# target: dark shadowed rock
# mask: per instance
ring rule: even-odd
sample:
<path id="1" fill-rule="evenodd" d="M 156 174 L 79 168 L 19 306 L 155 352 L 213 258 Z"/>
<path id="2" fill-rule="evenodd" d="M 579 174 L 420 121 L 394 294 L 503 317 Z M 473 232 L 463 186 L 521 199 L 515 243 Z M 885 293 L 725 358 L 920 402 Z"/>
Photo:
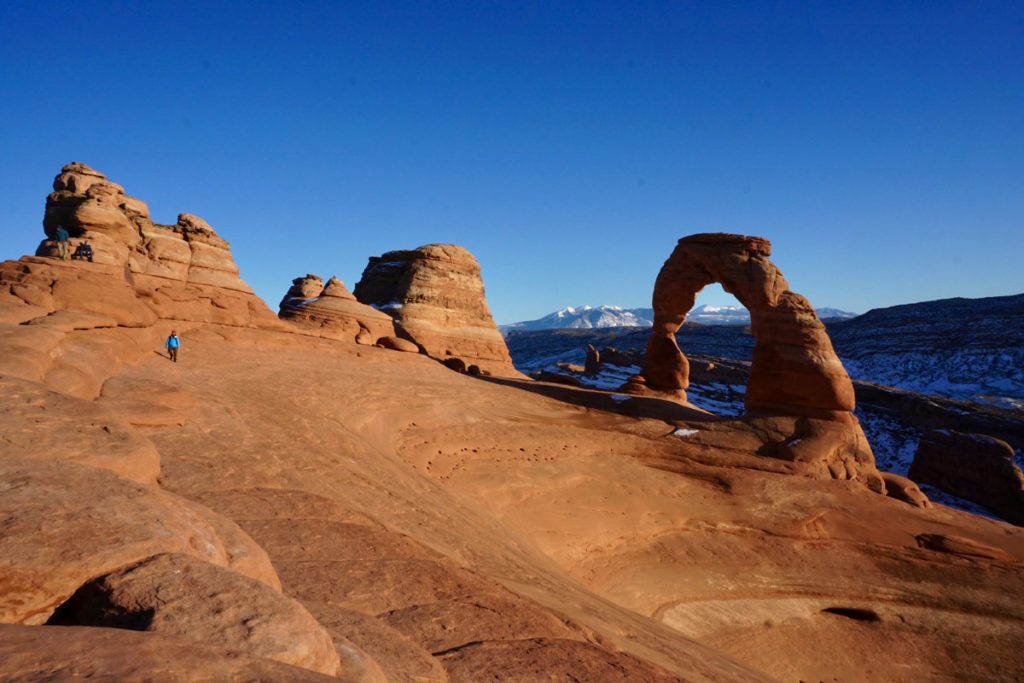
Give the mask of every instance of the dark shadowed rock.
<path id="1" fill-rule="evenodd" d="M 963 433 L 950 430 L 934 430 L 924 435 L 920 441 L 909 471 L 910 477 L 984 506 L 1005 519 L 1019 525 L 1024 525 L 1024 474 L 1013 461 L 1014 451 L 1006 442 L 986 435 Z"/>
<path id="2" fill-rule="evenodd" d="M 106 627 L 171 634 L 206 644 L 227 647 L 330 675 L 337 675 L 341 666 L 329 635 L 301 605 L 265 584 L 232 571 L 184 554 L 161 554 L 87 582 L 53 614 L 50 624 Z"/>

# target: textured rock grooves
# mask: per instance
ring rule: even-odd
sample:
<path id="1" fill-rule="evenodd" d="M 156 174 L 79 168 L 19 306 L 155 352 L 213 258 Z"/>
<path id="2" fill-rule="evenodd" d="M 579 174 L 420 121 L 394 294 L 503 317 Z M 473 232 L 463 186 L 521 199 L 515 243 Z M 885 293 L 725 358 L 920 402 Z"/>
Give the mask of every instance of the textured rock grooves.
<path id="1" fill-rule="evenodd" d="M 506 377 L 522 377 L 514 368 L 505 343 L 491 317 L 484 293 L 484 287 L 478 262 L 466 249 L 455 245 L 431 244 L 414 249 L 388 252 L 378 257 L 371 257 L 353 293 L 359 301 L 385 311 L 395 319 L 400 330 L 432 357 L 442 361 L 452 358 L 460 358 L 467 367 L 475 365 L 486 373 Z"/>
<path id="2" fill-rule="evenodd" d="M 370 306 L 360 303 L 338 278 L 332 277 L 325 286 L 319 276 L 308 274 L 301 278 L 296 278 L 280 304 L 279 317 L 326 338 L 344 339 L 362 344 L 373 344 L 383 338 L 394 337 L 396 333 L 394 322 L 390 316 Z"/>
<path id="3" fill-rule="evenodd" d="M 53 182 L 54 191 L 47 198 L 43 224 L 46 235 L 34 256 L 0 263 L 0 323 L 29 326 L 32 332 L 10 327 L 0 328 L 0 334 L 17 336 L 16 354 L 0 357 L 0 371 L 6 375 L 45 383 L 58 390 L 86 398 L 96 397 L 104 380 L 126 363 L 134 362 L 159 347 L 162 339 L 174 326 L 183 332 L 197 324 L 210 323 L 236 327 L 282 329 L 283 325 L 240 277 L 227 244 L 199 217 L 182 213 L 174 226 L 153 223 L 144 202 L 125 195 L 123 188 L 82 163 L 66 165 Z M 87 240 L 93 248 L 94 260 L 59 260 L 55 234 L 61 224 L 71 236 L 71 253 Z"/>
<path id="4" fill-rule="evenodd" d="M 865 481 L 874 491 L 885 492 L 885 485 L 874 465 L 874 457 L 852 411 L 855 407 L 853 386 L 811 304 L 791 289 L 779 269 L 770 260 L 770 242 L 764 238 L 713 232 L 682 237 L 657 276 L 653 295 L 654 321 L 646 352 L 642 376 L 648 388 L 684 399 L 689 382 L 689 364 L 674 338 L 703 287 L 717 281 L 749 310 L 755 345 L 745 397 L 747 421 L 760 422 L 775 435 L 765 454 L 811 466 L 808 472 L 818 476 Z M 645 387 L 634 385 L 632 391 L 642 391 Z"/>
<path id="5" fill-rule="evenodd" d="M 849 423 L 790 415 L 726 422 L 676 402 L 511 379 L 479 381 L 428 358 L 408 338 L 380 337 L 408 354 L 355 343 L 314 315 L 293 324 L 260 309 L 231 308 L 231 301 L 252 302 L 243 290 L 145 273 L 152 258 L 136 222 L 145 211 L 111 188 L 90 189 L 106 180 L 79 167 L 61 182 L 75 239 L 105 230 L 126 255 L 124 262 L 63 262 L 40 256 L 2 264 L 0 345 L 0 680 L 338 680 L 366 683 L 475 683 L 486 679 L 632 682 L 907 679 L 1021 680 L 1024 676 L 1024 529 L 942 507 L 908 505 L 850 483 L 789 474 L 818 466 L 801 458 L 795 427 L 834 443 Z M 307 277 L 294 284 L 295 308 L 349 301 L 341 282 Z M 180 363 L 154 352 L 171 326 L 184 333 Z M 193 262 L 192 238 L 214 239 L 184 218 L 175 234 Z M 433 297 L 442 297 L 441 270 L 428 275 Z M 912 503 L 912 484 L 893 482 Z"/>

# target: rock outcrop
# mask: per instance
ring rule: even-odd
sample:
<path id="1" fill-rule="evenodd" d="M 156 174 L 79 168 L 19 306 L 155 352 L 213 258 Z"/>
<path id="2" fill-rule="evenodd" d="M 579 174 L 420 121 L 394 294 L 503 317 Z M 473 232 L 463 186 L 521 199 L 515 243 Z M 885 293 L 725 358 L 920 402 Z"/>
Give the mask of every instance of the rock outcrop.
<path id="1" fill-rule="evenodd" d="M 268 659 L 240 652 L 238 648 L 220 647 L 168 635 L 86 627 L 31 626 L 0 624 L 0 676 L 11 681 L 80 680 L 140 681 L 154 680 L 156 671 L 162 681 L 273 681 L 281 683 L 337 683 L 338 679 Z"/>
<path id="2" fill-rule="evenodd" d="M 280 582 L 266 555 L 239 527 L 206 509 L 157 488 L 133 483 L 105 470 L 69 462 L 0 458 L 0 481 L 4 487 L 0 502 L 0 576 L 3 580 L 3 590 L 0 594 L 0 623 L 43 624 L 60 604 L 91 578 L 161 553 L 184 553 L 237 571 L 279 590 Z"/>
<path id="3" fill-rule="evenodd" d="M 466 249 L 455 245 L 431 244 L 414 249 L 388 252 L 378 257 L 371 257 L 354 292 L 359 301 L 384 311 L 394 318 L 400 330 L 432 357 L 443 362 L 451 357 L 461 358 L 467 366 L 475 364 L 485 372 L 499 376 L 521 376 L 514 368 L 505 343 L 491 317 L 484 293 L 484 287 L 477 261 Z"/>
<path id="4" fill-rule="evenodd" d="M 72 163 L 64 167 L 53 183 L 54 191 L 47 198 L 43 224 L 47 238 L 39 246 L 36 256 L 56 256 L 54 237 L 58 226 L 63 225 L 70 235 L 72 248 L 86 239 L 93 245 L 94 262 L 124 267 L 135 277 L 136 284 L 156 291 L 169 280 L 196 286 L 209 286 L 251 295 L 252 289 L 239 278 L 239 272 L 230 253 L 230 247 L 202 218 L 186 213 L 179 214 L 176 225 L 162 225 L 151 221 L 146 203 L 125 194 L 124 188 L 84 164 Z"/>
<path id="5" fill-rule="evenodd" d="M 55 612 L 49 624 L 106 627 L 176 635 L 212 645 L 238 648 L 248 653 L 329 675 L 338 675 L 340 662 L 329 635 L 299 603 L 258 581 L 191 556 L 180 554 L 161 554 L 89 581 Z"/>
<path id="6" fill-rule="evenodd" d="M 296 278 L 280 304 L 279 317 L 308 330 L 314 331 L 322 337 L 348 340 L 363 344 L 373 344 L 383 337 L 396 335 L 394 320 L 388 315 L 368 305 L 359 302 L 340 279 L 333 277 L 324 285 L 320 276 L 308 274 L 304 277 Z"/>
<path id="7" fill-rule="evenodd" d="M 1014 451 L 1005 441 L 981 434 L 962 433 L 951 430 L 934 430 L 924 435 L 920 441 L 909 471 L 910 477 L 916 481 L 932 485 L 962 498 L 976 502 L 1014 524 L 1024 525 L 1024 473 L 1013 461 Z"/>
<path id="8" fill-rule="evenodd" d="M 170 328 L 205 323 L 281 330 L 284 326 L 241 278 L 227 244 L 202 218 L 182 212 L 173 226 L 154 223 L 144 202 L 126 195 L 123 188 L 82 163 L 65 165 L 53 184 L 54 191 L 47 197 L 43 221 L 45 237 L 34 255 L 0 263 L 0 335 L 8 324 L 38 326 L 39 344 L 22 341 L 16 362 L 0 362 L 12 376 L 45 383 L 61 391 L 93 399 L 103 381 L 126 362 L 133 362 L 157 347 Z M 60 225 L 71 235 L 71 252 L 87 240 L 92 246 L 93 260 L 60 260 L 54 238 Z M 159 321 L 174 321 L 165 327 Z"/>
<path id="9" fill-rule="evenodd" d="M 792 291 L 778 268 L 770 260 L 770 242 L 763 238 L 721 233 L 692 235 L 681 239 L 659 273 L 653 293 L 654 325 L 647 346 L 643 374 L 647 390 L 667 393 L 683 400 L 689 383 L 689 363 L 676 342 L 675 333 L 682 326 L 699 293 L 707 285 L 717 282 L 750 311 L 752 332 L 756 340 L 745 397 L 747 420 L 766 420 L 769 432 L 777 432 L 770 450 L 773 456 L 792 461 L 815 464 L 823 476 L 864 480 L 874 490 L 886 490 L 875 466 L 872 452 L 852 412 L 855 406 L 853 385 L 833 349 L 825 328 L 807 299 Z M 627 386 L 634 391 L 644 391 L 643 386 L 636 382 Z"/>

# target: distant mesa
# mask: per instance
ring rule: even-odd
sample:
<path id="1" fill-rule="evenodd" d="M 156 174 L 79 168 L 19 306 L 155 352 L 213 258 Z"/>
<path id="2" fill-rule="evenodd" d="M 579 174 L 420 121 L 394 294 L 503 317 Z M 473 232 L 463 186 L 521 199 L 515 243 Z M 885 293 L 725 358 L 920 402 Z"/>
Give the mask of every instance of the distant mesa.
<path id="1" fill-rule="evenodd" d="M 469 251 L 457 245 L 431 244 L 411 250 L 392 251 L 371 258 L 353 292 L 357 300 L 391 315 L 400 332 L 434 358 L 443 362 L 454 357 L 461 359 L 467 367 L 475 365 L 484 373 L 507 377 L 522 377 L 514 368 L 505 343 L 492 319 L 486 300 L 479 264 Z"/>
<path id="2" fill-rule="evenodd" d="M 325 285 L 319 276 L 308 274 L 304 277 L 296 278 L 280 304 L 279 317 L 306 329 L 316 331 L 320 336 L 353 341 L 362 344 L 373 344 L 383 337 L 394 337 L 396 333 L 394 322 L 390 316 L 370 306 L 359 302 L 342 281 L 332 276 Z"/>
<path id="3" fill-rule="evenodd" d="M 862 480 L 881 492 L 885 486 L 874 464 L 874 456 L 852 411 L 855 407 L 853 385 L 833 349 L 827 333 L 808 300 L 792 291 L 777 267 L 769 260 L 770 242 L 763 238 L 721 233 L 692 235 L 681 239 L 657 276 L 653 296 L 654 324 L 647 346 L 642 376 L 647 385 L 626 385 L 632 391 L 654 390 L 684 399 L 689 385 L 689 364 L 674 338 L 696 300 L 697 294 L 706 286 L 716 281 L 750 311 L 752 332 L 756 340 L 745 398 L 746 419 L 763 421 L 780 435 L 768 452 L 781 459 L 812 464 L 822 476 Z"/>

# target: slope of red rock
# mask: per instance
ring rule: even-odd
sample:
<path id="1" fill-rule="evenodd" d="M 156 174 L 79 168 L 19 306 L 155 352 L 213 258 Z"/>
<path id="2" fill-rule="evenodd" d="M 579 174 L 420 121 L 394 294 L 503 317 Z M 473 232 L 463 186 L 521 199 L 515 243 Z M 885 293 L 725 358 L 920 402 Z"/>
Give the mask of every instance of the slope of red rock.
<path id="1" fill-rule="evenodd" d="M 1024 529 L 934 505 L 920 507 L 879 495 L 852 479 L 808 476 L 799 463 L 764 455 L 766 424 L 718 418 L 676 401 L 450 372 L 430 357 L 317 336 L 249 307 L 250 317 L 203 318 L 227 287 L 181 283 L 182 299 L 163 307 L 155 289 L 105 262 L 68 263 L 33 257 L 0 265 L 0 383 L 0 678 L 26 681 L 99 675 L 137 681 L 162 671 L 168 680 L 209 679 L 313 680 L 326 673 L 351 681 L 654 681 L 1012 679 L 1024 677 Z M 179 363 L 169 362 L 160 345 L 171 325 L 182 333 Z M 62 289 L 113 292 L 128 309 L 101 297 L 61 296 Z"/>

